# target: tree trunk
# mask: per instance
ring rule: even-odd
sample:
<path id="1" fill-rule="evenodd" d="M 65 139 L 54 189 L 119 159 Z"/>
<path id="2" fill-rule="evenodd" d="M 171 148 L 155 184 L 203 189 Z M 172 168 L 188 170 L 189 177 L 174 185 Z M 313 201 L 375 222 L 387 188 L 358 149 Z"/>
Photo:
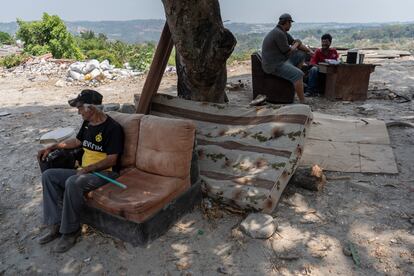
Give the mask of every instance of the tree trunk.
<path id="1" fill-rule="evenodd" d="M 162 0 L 164 7 L 168 24 L 172 35 L 176 50 L 176 61 L 178 80 L 177 88 L 179 97 L 198 101 L 219 102 L 224 102 L 226 98 L 225 89 L 227 79 L 226 62 L 233 50 L 236 44 L 236 40 L 232 33 L 224 27 L 222 22 L 218 0 L 182 0 L 178 1 L 170 0 Z"/>

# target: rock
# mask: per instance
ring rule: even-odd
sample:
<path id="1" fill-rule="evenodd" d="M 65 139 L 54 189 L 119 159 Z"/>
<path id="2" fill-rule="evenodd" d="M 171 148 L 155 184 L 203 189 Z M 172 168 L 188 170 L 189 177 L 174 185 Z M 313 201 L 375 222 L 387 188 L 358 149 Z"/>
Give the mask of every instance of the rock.
<path id="1" fill-rule="evenodd" d="M 104 112 L 113 111 L 118 111 L 120 108 L 120 104 L 118 103 L 108 103 L 110 104 L 105 104 L 103 110 Z"/>
<path id="2" fill-rule="evenodd" d="M 70 77 L 74 80 L 80 80 L 84 78 L 84 75 L 75 71 L 71 71 L 73 70 L 69 71 L 69 77 Z"/>
<path id="3" fill-rule="evenodd" d="M 123 64 L 123 68 L 129 70 L 133 69 L 132 68 L 128 62 L 127 62 Z"/>
<path id="4" fill-rule="evenodd" d="M 108 71 L 103 71 L 103 73 L 102 73 L 105 77 L 105 78 L 109 79 L 113 79 L 114 76 Z"/>
<path id="5" fill-rule="evenodd" d="M 121 70 L 120 69 L 119 74 L 124 77 L 129 77 L 131 74 L 129 70 L 123 69 L 125 70 Z"/>
<path id="6" fill-rule="evenodd" d="M 120 108 L 120 112 L 123 113 L 134 114 L 136 111 L 135 105 L 131 104 L 122 104 Z"/>
<path id="7" fill-rule="evenodd" d="M 96 68 L 92 70 L 89 74 L 90 74 L 92 79 L 96 79 L 100 74 L 101 76 L 101 72 L 100 69 Z"/>
<path id="8" fill-rule="evenodd" d="M 98 60 L 92 59 L 94 60 L 90 60 L 87 62 L 83 71 L 83 73 L 90 73 L 95 69 L 99 68 L 100 64 Z"/>
<path id="9" fill-rule="evenodd" d="M 266 214 L 258 213 L 251 213 L 241 224 L 241 230 L 251 237 L 259 239 L 267 239 L 273 235 L 277 229 L 277 225 L 274 220 L 272 216 Z"/>
<path id="10" fill-rule="evenodd" d="M 133 71 L 129 74 L 134 77 L 137 76 L 143 75 L 145 73 L 138 71 Z"/>
<path id="11" fill-rule="evenodd" d="M 167 66 L 165 70 L 165 73 L 176 73 L 176 67 L 174 66 Z"/>
<path id="12" fill-rule="evenodd" d="M 100 69 L 104 71 L 112 69 L 110 63 L 109 65 L 109 61 L 107 60 L 102 61 L 99 65 Z"/>
<path id="13" fill-rule="evenodd" d="M 356 107 L 357 111 L 361 114 L 366 115 L 372 115 L 376 113 L 377 112 L 373 105 L 369 104 L 366 104 Z"/>
<path id="14" fill-rule="evenodd" d="M 65 81 L 61 80 L 58 80 L 55 84 L 56 87 L 65 87 L 66 85 Z"/>
<path id="15" fill-rule="evenodd" d="M 229 270 L 225 267 L 218 267 L 217 270 L 218 273 L 225 274 L 229 274 Z"/>
<path id="16" fill-rule="evenodd" d="M 83 74 L 83 68 L 85 67 L 85 63 L 83 62 L 76 62 L 74 63 L 69 66 L 69 70 L 72 71 L 74 71 L 80 74 Z"/>

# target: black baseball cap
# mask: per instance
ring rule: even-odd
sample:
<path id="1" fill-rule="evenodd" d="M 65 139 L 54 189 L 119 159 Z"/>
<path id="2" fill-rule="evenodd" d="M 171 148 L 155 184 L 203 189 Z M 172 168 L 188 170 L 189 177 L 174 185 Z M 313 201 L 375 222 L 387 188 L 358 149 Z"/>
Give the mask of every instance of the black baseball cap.
<path id="1" fill-rule="evenodd" d="M 103 96 L 98 92 L 94 90 L 86 89 L 81 91 L 79 95 L 75 98 L 68 101 L 69 105 L 73 107 L 76 107 L 81 104 L 86 104 L 101 105 Z"/>
<path id="2" fill-rule="evenodd" d="M 291 15 L 287 13 L 282 14 L 279 18 L 279 21 L 289 21 L 294 22 L 294 20 L 293 20 Z"/>

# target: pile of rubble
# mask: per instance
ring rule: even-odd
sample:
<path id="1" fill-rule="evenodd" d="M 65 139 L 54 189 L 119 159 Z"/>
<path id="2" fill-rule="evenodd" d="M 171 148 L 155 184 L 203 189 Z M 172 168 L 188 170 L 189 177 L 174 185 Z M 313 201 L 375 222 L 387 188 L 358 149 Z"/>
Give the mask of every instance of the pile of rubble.
<path id="1" fill-rule="evenodd" d="M 9 74 L 20 75 L 26 75 L 30 79 L 40 75 L 52 76 L 50 75 L 64 76 L 65 72 L 67 68 L 67 63 L 71 61 L 67 60 L 63 60 L 53 59 L 51 54 L 41 56 L 37 57 L 31 57 L 18 66 L 10 69 L 6 70 Z"/>
<path id="2" fill-rule="evenodd" d="M 67 75 L 66 82 L 81 81 L 101 82 L 104 80 L 115 80 L 121 78 L 125 78 L 138 76 L 143 74 L 143 72 L 132 70 L 128 63 L 124 64 L 124 69 L 117 68 L 109 63 L 108 59 L 101 62 L 95 59 L 84 62 L 77 61 L 79 62 L 72 63 L 67 71 Z"/>
<path id="3" fill-rule="evenodd" d="M 51 54 L 35 57 L 31 57 L 18 66 L 10 69 L 1 68 L 0 73 L 3 75 L 15 75 L 24 76 L 33 81 L 42 80 L 47 76 L 47 78 L 52 76 L 60 79 L 56 82 L 56 86 L 67 86 L 79 84 L 86 85 L 95 86 L 101 83 L 114 80 L 139 76 L 143 74 L 143 72 L 133 70 L 128 63 L 124 64 L 124 68 L 116 68 L 106 60 L 100 62 L 94 59 L 82 62 L 68 59 L 54 59 Z"/>

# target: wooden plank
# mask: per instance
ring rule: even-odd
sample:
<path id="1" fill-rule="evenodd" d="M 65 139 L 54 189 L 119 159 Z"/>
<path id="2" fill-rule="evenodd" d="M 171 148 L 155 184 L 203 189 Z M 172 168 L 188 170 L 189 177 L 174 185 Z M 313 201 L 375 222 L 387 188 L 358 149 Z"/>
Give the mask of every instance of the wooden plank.
<path id="1" fill-rule="evenodd" d="M 149 110 L 149 106 L 152 98 L 157 92 L 163 75 L 170 55 L 173 47 L 173 43 L 168 25 L 166 21 L 163 29 L 153 60 L 151 64 L 149 72 L 146 79 L 136 111 L 136 113 L 140 113 L 147 114 Z"/>

